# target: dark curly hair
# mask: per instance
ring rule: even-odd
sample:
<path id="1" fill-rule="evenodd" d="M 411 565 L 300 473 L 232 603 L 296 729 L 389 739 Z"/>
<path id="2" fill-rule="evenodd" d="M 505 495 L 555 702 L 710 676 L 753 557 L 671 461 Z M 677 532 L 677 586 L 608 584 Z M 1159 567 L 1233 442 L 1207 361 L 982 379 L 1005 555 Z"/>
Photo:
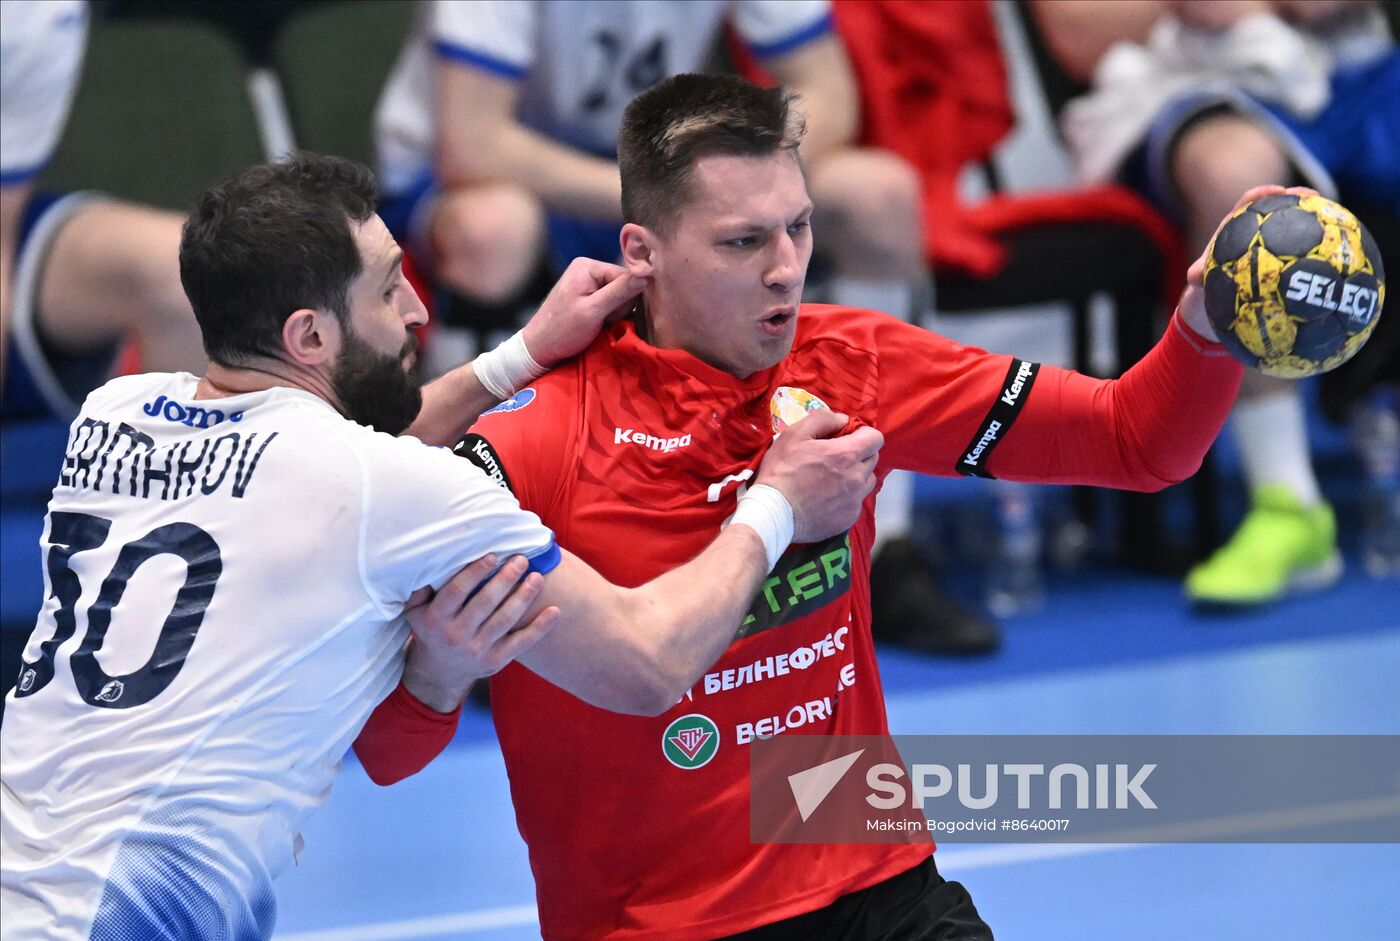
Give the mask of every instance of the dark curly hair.
<path id="1" fill-rule="evenodd" d="M 299 152 L 285 161 L 253 166 L 203 192 L 183 227 L 179 256 L 181 281 L 201 329 L 206 353 L 213 362 L 240 366 L 254 358 L 279 356 L 282 350 L 281 333 L 287 317 L 300 308 L 331 310 L 344 322 L 348 316 L 347 288 L 363 267 L 351 226 L 366 221 L 375 211 L 379 188 L 370 169 L 340 157 Z"/>

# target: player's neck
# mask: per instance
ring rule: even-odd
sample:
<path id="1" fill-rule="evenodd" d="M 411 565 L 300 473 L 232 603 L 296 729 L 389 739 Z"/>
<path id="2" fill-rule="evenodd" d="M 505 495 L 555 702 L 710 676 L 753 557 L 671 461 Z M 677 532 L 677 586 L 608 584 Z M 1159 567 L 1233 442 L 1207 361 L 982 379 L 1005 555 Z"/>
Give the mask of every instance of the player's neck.
<path id="1" fill-rule="evenodd" d="M 748 378 L 748 373 L 742 373 L 727 363 L 715 360 L 686 340 L 681 331 L 672 329 L 670 325 L 676 322 L 667 316 L 667 310 L 653 298 L 646 298 L 645 306 L 639 305 L 635 320 L 639 337 L 650 346 L 660 349 L 684 351 L 709 366 L 743 380 Z"/>
<path id="2" fill-rule="evenodd" d="M 222 398 L 280 387 L 301 389 L 326 400 L 339 410 L 339 405 L 327 377 L 306 367 L 275 360 L 260 360 L 254 363 L 236 367 L 210 362 L 204 376 L 199 382 L 196 396 L 197 400 Z"/>
<path id="3" fill-rule="evenodd" d="M 774 363 L 745 368 L 727 360 L 703 348 L 685 337 L 681 332 L 667 329 L 667 321 L 663 318 L 655 318 L 648 313 L 636 318 L 638 337 L 648 345 L 657 349 L 682 351 L 707 366 L 733 377 L 741 382 L 745 382 L 755 374 L 771 367 Z"/>

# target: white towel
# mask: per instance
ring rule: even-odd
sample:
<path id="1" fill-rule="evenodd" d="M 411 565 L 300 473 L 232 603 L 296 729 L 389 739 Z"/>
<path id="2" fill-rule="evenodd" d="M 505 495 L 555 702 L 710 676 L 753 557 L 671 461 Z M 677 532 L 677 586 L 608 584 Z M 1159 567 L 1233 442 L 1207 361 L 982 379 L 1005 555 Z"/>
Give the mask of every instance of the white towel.
<path id="1" fill-rule="evenodd" d="M 1295 29 L 1270 13 L 1250 15 L 1222 32 L 1190 28 L 1171 16 L 1165 16 L 1154 25 L 1145 46 L 1127 42 L 1114 45 L 1096 67 L 1093 91 L 1069 104 L 1064 117 L 1065 134 L 1075 155 L 1079 178 L 1088 184 L 1112 180 L 1125 156 L 1141 141 L 1160 109 L 1185 93 L 1220 93 L 1223 99 L 1235 98 L 1240 91 L 1283 105 L 1302 118 L 1314 117 L 1330 101 L 1330 75 L 1334 62 L 1325 44 L 1316 38 Z"/>

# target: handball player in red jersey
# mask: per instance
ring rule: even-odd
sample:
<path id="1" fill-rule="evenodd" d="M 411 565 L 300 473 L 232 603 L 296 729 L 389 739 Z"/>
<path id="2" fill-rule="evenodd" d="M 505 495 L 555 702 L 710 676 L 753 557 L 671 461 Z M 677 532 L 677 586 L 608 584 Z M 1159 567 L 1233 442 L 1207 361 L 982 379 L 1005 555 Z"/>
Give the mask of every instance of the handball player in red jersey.
<path id="1" fill-rule="evenodd" d="M 1120 379 L 1107 381 L 968 348 L 879 312 L 800 303 L 813 241 L 810 200 L 797 153 L 803 125 L 787 93 L 723 76 L 680 75 L 639 95 L 627 109 L 618 149 L 626 224 L 620 234 L 625 266 L 649 282 L 636 316 L 607 330 L 588 349 L 481 418 L 457 450 L 479 463 L 554 529 L 560 542 L 619 585 L 639 585 L 693 556 L 725 524 L 776 432 L 823 405 L 884 433 L 876 476 L 895 470 L 1156 491 L 1193 474 L 1237 396 L 1242 367 L 1218 345 L 1203 311 L 1198 262 L 1181 305 L 1158 344 Z M 491 700 L 521 832 L 528 844 L 544 938 L 698 941 L 739 935 L 759 939 L 991 939 L 964 886 L 943 880 L 933 865 L 934 845 L 768 845 L 749 842 L 748 744 L 774 734 L 881 735 L 888 728 L 870 629 L 870 572 L 874 493 L 851 531 L 816 545 L 793 545 L 780 560 L 720 660 L 641 716 L 596 709 L 515 663 L 492 677 Z M 373 779 L 386 784 L 418 771 L 448 743 L 456 721 L 417 702 L 408 676 L 363 730 L 355 748 Z M 443 658 L 437 691 L 453 686 L 450 658 Z"/>

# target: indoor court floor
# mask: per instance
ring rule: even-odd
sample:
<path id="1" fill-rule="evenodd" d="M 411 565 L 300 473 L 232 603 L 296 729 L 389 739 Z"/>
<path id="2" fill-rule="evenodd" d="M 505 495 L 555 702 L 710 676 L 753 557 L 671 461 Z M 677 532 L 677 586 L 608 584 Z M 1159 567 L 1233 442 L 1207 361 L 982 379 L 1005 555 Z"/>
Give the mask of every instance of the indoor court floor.
<path id="1" fill-rule="evenodd" d="M 887 650 L 880 654 L 892 729 L 897 733 L 1103 733 L 1400 734 L 1400 582 L 1374 582 L 1353 567 L 1333 591 L 1234 618 L 1190 618 L 1173 579 L 1101 574 L 1054 586 L 1046 611 L 1006 622 L 1006 650 L 992 659 L 969 663 L 935 661 Z M 1400 846 L 1258 844 L 1136 845 L 961 845 L 944 840 L 936 856 L 941 873 L 966 884 L 999 941 L 1097 939 L 1235 941 L 1311 939 L 1378 941 L 1395 938 L 1400 916 Z M 522 939 L 539 937 L 526 852 L 513 823 L 505 775 L 488 719 L 476 714 L 465 718 L 454 745 L 423 773 L 389 789 L 377 788 L 350 759 L 329 803 L 308 827 L 301 866 L 278 881 L 281 941 L 389 941 L 393 939 Z"/>

